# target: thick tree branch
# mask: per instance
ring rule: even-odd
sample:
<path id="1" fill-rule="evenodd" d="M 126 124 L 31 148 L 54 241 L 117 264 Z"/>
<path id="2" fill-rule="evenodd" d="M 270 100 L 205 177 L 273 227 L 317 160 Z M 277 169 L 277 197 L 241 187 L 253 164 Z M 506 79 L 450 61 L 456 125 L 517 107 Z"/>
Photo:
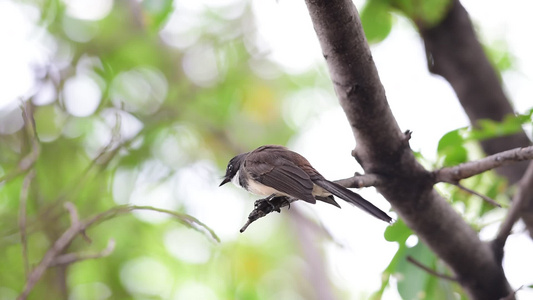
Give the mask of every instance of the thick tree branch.
<path id="1" fill-rule="evenodd" d="M 469 16 L 459 0 L 452 0 L 450 9 L 442 22 L 435 26 L 427 26 L 423 23 L 417 22 L 419 30 L 424 42 L 428 59 L 428 67 L 431 72 L 443 76 L 452 86 L 472 125 L 477 126 L 478 121 L 485 119 L 500 121 L 506 116 L 514 113 L 513 109 L 503 90 L 500 78 L 487 58 L 483 49 L 477 38 Z M 481 141 L 481 146 L 487 155 L 495 154 L 508 149 L 529 146 L 531 142 L 523 130 L 515 134 Z M 525 172 L 528 166 L 528 162 L 522 162 L 517 164 L 500 166 L 496 171 L 507 179 L 512 184 L 518 182 Z M 524 209 L 521 213 L 531 236 L 533 236 L 533 202 L 524 204 Z"/>
<path id="2" fill-rule="evenodd" d="M 355 155 L 367 173 L 377 174 L 384 178 L 383 184 L 378 187 L 378 191 L 388 200 L 406 223 L 453 271 L 461 284 L 473 299 L 497 299 L 509 295 L 512 291 L 500 265 L 495 257 L 489 244 L 482 242 L 471 228 L 432 187 L 434 182 L 431 175 L 417 162 L 391 112 L 365 37 L 358 14 L 351 0 L 307 0 L 306 3 L 325 58 L 336 93 L 352 128 L 357 145 Z"/>
<path id="3" fill-rule="evenodd" d="M 504 93 L 500 79 L 487 57 L 476 35 L 468 14 L 459 0 L 453 0 L 449 12 L 439 25 L 427 27 L 418 22 L 420 32 L 424 42 L 428 59 L 428 67 L 431 72 L 443 76 L 452 86 L 472 125 L 477 126 L 478 120 L 489 119 L 496 121 L 502 121 L 505 116 L 515 114 L 512 105 Z M 481 142 L 483 150 L 489 155 L 513 148 L 524 147 L 531 144 L 525 133 L 521 131 L 513 135 L 500 137 L 487 140 Z M 500 167 L 497 171 L 512 183 L 518 182 L 529 165 L 525 162 L 520 164 Z"/>

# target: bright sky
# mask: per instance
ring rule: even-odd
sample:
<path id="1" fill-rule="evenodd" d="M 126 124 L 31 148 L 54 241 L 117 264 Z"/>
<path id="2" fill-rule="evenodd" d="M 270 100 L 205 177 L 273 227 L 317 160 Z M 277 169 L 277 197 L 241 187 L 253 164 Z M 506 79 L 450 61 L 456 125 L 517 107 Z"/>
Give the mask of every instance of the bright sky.
<path id="1" fill-rule="evenodd" d="M 430 159 L 434 158 L 439 137 L 449 131 L 469 124 L 453 92 L 445 81 L 428 73 L 422 43 L 413 28 L 403 18 L 396 18 L 396 24 L 390 36 L 383 42 L 371 48 L 392 110 L 402 130 L 413 130 L 411 146 Z M 358 210 L 347 205 L 341 210 L 325 205 L 312 206 L 300 204 L 302 210 L 319 218 L 344 248 L 332 245 L 326 247 L 330 275 L 340 287 L 351 292 L 352 298 L 357 300 L 361 293 L 369 293 L 378 289 L 380 274 L 394 253 L 397 246 L 384 240 L 383 235 L 386 225 Z M 29 6 L 25 14 L 9 1 L 0 1 L 0 39 L 5 46 L 0 49 L 0 83 L 0 133 L 13 132 L 22 123 L 10 112 L 18 106 L 16 98 L 29 94 L 34 84 L 32 66 L 46 60 L 48 54 L 58 48 L 44 33 L 32 25 L 32 19 L 38 16 Z M 509 95 L 519 113 L 530 108 L 533 91 L 533 44 L 530 40 L 532 4 L 528 1 L 484 1 L 462 0 L 481 32 L 482 39 L 490 44 L 505 41 L 516 60 L 515 69 L 504 74 L 504 81 Z M 223 240 L 245 238 L 237 232 L 246 217 L 252 197 L 233 187 L 218 188 L 213 174 L 221 173 L 208 162 L 200 162 L 179 172 L 174 182 L 149 192 L 141 188 L 131 200 L 149 198 L 162 199 L 159 206 L 170 208 L 174 206 L 165 189 L 176 189 L 175 183 L 190 201 L 190 213 L 217 230 Z M 253 0 L 253 6 L 263 46 L 270 51 L 270 58 L 290 72 L 298 72 L 324 63 L 319 46 L 303 1 L 275 1 Z M 356 170 L 360 171 L 350 154 L 354 141 L 343 112 L 332 97 L 311 91 L 302 91 L 300 99 L 306 99 L 309 95 L 327 103 L 325 112 L 308 123 L 299 123 L 304 130 L 292 140 L 289 146 L 304 155 L 327 178 L 333 179 L 349 177 Z M 504 264 L 509 279 L 514 288 L 533 283 L 530 272 L 533 268 L 533 242 L 524 234 L 515 234 L 509 238 Z M 112 0 L 85 1 L 81 0 L 68 0 L 71 16 L 92 20 L 103 18 L 112 6 Z M 184 10 L 193 13 L 204 6 L 217 7 L 239 0 L 205 0 L 201 1 L 177 1 L 182 15 Z M 84 88 L 91 99 L 99 99 L 99 95 L 89 92 L 97 90 L 89 74 L 81 74 L 65 88 Z M 266 218 L 248 228 L 265 234 L 250 234 L 247 238 L 268 237 L 268 225 L 277 218 Z M 389 204 L 371 189 L 365 189 L 360 193 L 384 209 L 390 208 Z M 177 257 L 186 257 L 192 261 L 205 259 L 205 253 L 200 251 L 200 256 L 189 253 L 181 253 L 170 241 L 167 246 Z M 71 106 L 72 114 L 86 115 L 94 108 L 94 100 L 89 99 L 86 107 Z M 114 186 L 119 187 L 133 178 L 131 173 L 118 173 Z M 222 219 L 216 211 L 229 206 L 236 207 Z M 497 228 L 490 228 L 482 233 L 483 238 L 491 239 Z M 188 26 L 195 20 L 186 18 L 174 27 Z M 526 290 L 519 293 L 520 297 L 533 296 L 533 292 Z M 169 241 L 183 235 L 169 231 Z M 384 299 L 399 299 L 396 293 L 388 293 Z M 116 194 L 117 201 L 128 201 L 127 196 Z M 205 199 L 213 199 L 215 194 L 219 201 L 215 203 Z M 190 74 L 203 80 L 202 74 Z M 330 136 L 332 131 L 338 132 L 338 136 Z M 193 43 L 196 38 L 190 37 L 189 43 Z M 195 250 L 208 246 L 198 245 Z M 362 1 L 355 1 L 359 8 Z M 143 260 L 140 265 L 151 263 Z M 150 219 L 147 214 L 139 216 Z M 8 123 L 6 118 L 15 118 Z M 299 116 L 288 116 L 295 119 Z"/>

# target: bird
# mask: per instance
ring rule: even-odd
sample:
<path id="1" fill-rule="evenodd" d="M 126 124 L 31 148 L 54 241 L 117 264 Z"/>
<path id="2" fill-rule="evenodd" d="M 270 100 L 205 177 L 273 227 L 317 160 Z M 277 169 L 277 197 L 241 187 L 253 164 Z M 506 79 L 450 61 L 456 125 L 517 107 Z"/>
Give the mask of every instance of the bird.
<path id="1" fill-rule="evenodd" d="M 364 198 L 350 190 L 334 182 L 325 179 L 309 162 L 305 157 L 281 145 L 264 145 L 252 151 L 240 154 L 232 158 L 228 163 L 224 177 L 219 187 L 230 182 L 256 195 L 267 196 L 264 200 L 270 200 L 276 197 L 287 197 L 291 201 L 301 200 L 313 204 L 318 200 L 340 208 L 333 195 L 359 208 L 373 216 L 390 224 L 393 219 Z"/>

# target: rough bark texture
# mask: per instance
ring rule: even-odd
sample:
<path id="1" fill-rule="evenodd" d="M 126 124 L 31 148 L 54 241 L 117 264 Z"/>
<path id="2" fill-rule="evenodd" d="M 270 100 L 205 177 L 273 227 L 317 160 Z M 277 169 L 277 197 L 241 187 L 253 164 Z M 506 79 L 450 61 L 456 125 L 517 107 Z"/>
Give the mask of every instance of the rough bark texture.
<path id="1" fill-rule="evenodd" d="M 459 100 L 474 127 L 480 119 L 489 119 L 501 122 L 505 116 L 515 114 L 512 106 L 503 91 L 500 79 L 484 53 L 483 49 L 477 38 L 468 14 L 459 1 L 454 0 L 447 15 L 439 25 L 429 28 L 424 28 L 422 24 L 418 26 L 425 45 L 429 70 L 434 73 L 442 76 L 450 83 L 457 95 Z M 484 151 L 489 155 L 513 148 L 527 146 L 531 143 L 525 133 L 522 131 L 513 135 L 491 139 L 481 142 Z M 508 179 L 512 183 L 519 182 L 527 167 L 529 162 L 523 162 L 499 168 L 497 171 Z"/>
<path id="2" fill-rule="evenodd" d="M 426 28 L 423 23 L 418 22 L 418 27 L 425 44 L 429 70 L 434 73 L 443 76 L 451 85 L 470 120 L 474 127 L 480 119 L 488 119 L 500 121 L 507 115 L 514 113 L 512 106 L 504 92 L 499 77 L 487 58 L 483 49 L 477 38 L 469 16 L 464 8 L 458 0 L 453 0 L 449 11 L 443 20 L 438 25 Z M 490 139 L 480 142 L 485 154 L 490 155 L 513 148 L 529 146 L 531 142 L 523 130 L 513 135 Z M 525 161 L 497 168 L 498 173 L 508 179 L 510 184 L 517 183 L 522 177 L 528 166 L 529 162 Z M 533 202 L 529 201 L 524 207 L 522 217 L 526 223 L 530 234 L 533 238 Z"/>
<path id="3" fill-rule="evenodd" d="M 480 241 L 477 235 L 436 191 L 432 189 L 432 176 L 415 159 L 408 145 L 408 140 L 399 128 L 391 112 L 365 37 L 357 11 L 351 0 L 306 0 L 312 21 L 323 51 L 337 95 L 352 128 L 357 144 L 355 155 L 367 173 L 375 173 L 381 176 L 385 182 L 377 188 L 392 205 L 395 210 L 402 218 L 435 253 L 448 264 L 472 299 L 497 299 L 507 296 L 512 292 L 502 269 L 489 244 Z"/>

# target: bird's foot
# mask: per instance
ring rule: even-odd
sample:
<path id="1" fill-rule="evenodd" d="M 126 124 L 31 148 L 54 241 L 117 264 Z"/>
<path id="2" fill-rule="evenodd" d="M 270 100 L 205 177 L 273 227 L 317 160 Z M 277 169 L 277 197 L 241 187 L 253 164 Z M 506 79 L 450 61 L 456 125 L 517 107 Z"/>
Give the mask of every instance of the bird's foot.
<path id="1" fill-rule="evenodd" d="M 286 206 L 290 206 L 290 199 L 284 196 L 279 196 L 277 197 L 273 196 L 269 196 L 269 197 L 256 200 L 254 204 L 254 210 L 249 214 L 247 223 L 241 228 L 240 233 L 244 232 L 249 225 L 253 222 L 260 218 L 261 218 L 274 211 L 281 212 L 281 207 Z"/>
<path id="2" fill-rule="evenodd" d="M 254 209 L 258 209 L 263 210 L 269 210 L 268 208 L 264 207 L 267 206 L 271 209 L 270 210 L 271 211 L 275 211 L 280 212 L 280 208 L 275 206 L 270 200 L 270 197 L 265 198 L 259 199 L 254 202 Z"/>

